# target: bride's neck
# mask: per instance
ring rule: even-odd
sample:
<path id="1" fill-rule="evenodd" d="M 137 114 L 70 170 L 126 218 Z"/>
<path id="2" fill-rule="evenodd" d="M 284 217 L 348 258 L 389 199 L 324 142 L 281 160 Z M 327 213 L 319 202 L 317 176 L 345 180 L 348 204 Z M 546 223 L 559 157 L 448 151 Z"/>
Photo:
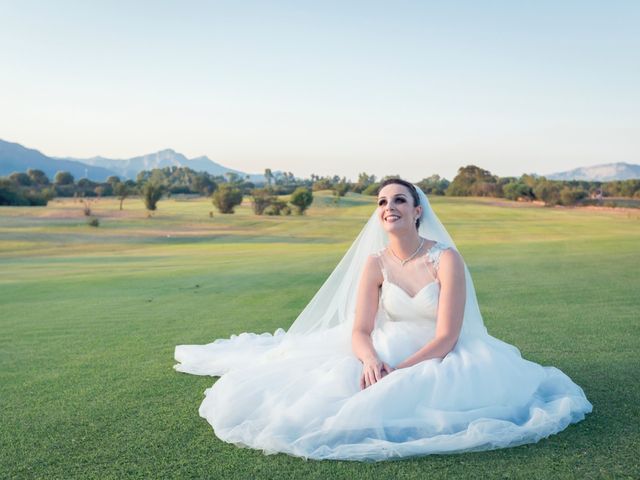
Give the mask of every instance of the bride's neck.
<path id="1" fill-rule="evenodd" d="M 416 230 L 414 235 L 403 235 L 401 236 L 389 235 L 389 246 L 397 256 L 403 259 L 408 257 L 416 252 L 422 241 Z"/>

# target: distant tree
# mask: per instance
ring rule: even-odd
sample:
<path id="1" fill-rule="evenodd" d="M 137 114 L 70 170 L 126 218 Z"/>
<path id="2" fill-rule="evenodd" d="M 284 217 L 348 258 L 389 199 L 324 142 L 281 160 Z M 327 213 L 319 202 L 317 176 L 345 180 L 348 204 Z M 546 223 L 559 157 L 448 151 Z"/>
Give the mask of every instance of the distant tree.
<path id="1" fill-rule="evenodd" d="M 117 176 L 110 176 L 106 179 L 106 183 L 110 184 L 112 187 L 113 188 L 115 184 L 121 183 L 121 181 L 119 177 Z"/>
<path id="2" fill-rule="evenodd" d="M 269 215 L 291 215 L 291 209 L 286 202 L 279 200 L 275 200 L 264 210 L 264 214 Z"/>
<path id="3" fill-rule="evenodd" d="M 94 191 L 97 197 L 110 196 L 113 192 L 112 188 L 109 184 L 105 183 L 101 184 L 94 188 Z"/>
<path id="4" fill-rule="evenodd" d="M 474 165 L 469 165 L 464 167 L 460 167 L 456 176 L 446 190 L 446 194 L 452 196 L 468 196 L 472 195 L 481 196 L 499 196 L 501 192 L 497 185 L 497 178 L 493 176 L 490 172 Z"/>
<path id="5" fill-rule="evenodd" d="M 339 198 L 340 197 L 344 197 L 349 190 L 349 185 L 346 181 L 346 179 L 343 179 L 338 182 L 333 184 L 332 189 L 333 195 Z"/>
<path id="6" fill-rule="evenodd" d="M 443 178 L 436 174 L 424 179 L 417 183 L 417 184 L 425 194 L 444 195 L 450 183 L 447 179 Z"/>
<path id="7" fill-rule="evenodd" d="M 239 183 L 241 180 L 241 178 L 237 173 L 233 172 L 226 172 L 224 176 L 228 179 L 226 180 L 231 184 Z"/>
<path id="8" fill-rule="evenodd" d="M 22 187 L 26 186 L 30 186 L 32 185 L 32 181 L 30 177 L 25 173 L 16 172 L 11 174 L 10 173 L 9 179 L 15 184 Z"/>
<path id="9" fill-rule="evenodd" d="M 71 185 L 74 183 L 74 179 L 73 175 L 68 172 L 64 171 L 58 171 L 55 176 L 54 179 L 54 183 L 57 185 Z"/>
<path id="10" fill-rule="evenodd" d="M 142 188 L 142 194 L 144 203 L 147 210 L 151 211 L 155 211 L 157 208 L 157 204 L 162 196 L 164 190 L 163 186 L 155 182 L 148 181 Z"/>
<path id="11" fill-rule="evenodd" d="M 28 205 L 27 201 L 21 194 L 18 187 L 12 181 L 7 178 L 0 177 L 0 205 Z"/>
<path id="12" fill-rule="evenodd" d="M 331 179 L 324 177 L 322 178 L 317 178 L 312 187 L 313 191 L 326 190 L 331 189 L 332 187 L 332 183 Z"/>
<path id="13" fill-rule="evenodd" d="M 45 185 L 49 185 L 49 180 L 46 174 L 42 170 L 36 169 L 28 169 L 27 174 L 30 178 L 33 184 L 38 185 L 44 186 Z"/>
<path id="14" fill-rule="evenodd" d="M 313 202 L 313 195 L 311 189 L 304 187 L 298 187 L 292 194 L 289 202 L 295 207 L 298 214 L 303 215 L 304 213 Z"/>
<path id="15" fill-rule="evenodd" d="M 212 179 L 207 176 L 199 175 L 194 178 L 192 185 L 194 190 L 202 195 L 206 196 L 210 196 L 216 189 L 217 185 Z"/>
<path id="16" fill-rule="evenodd" d="M 87 178 L 83 178 L 79 180 L 78 179 L 77 186 L 81 189 L 91 189 L 95 188 L 98 184 Z"/>
<path id="17" fill-rule="evenodd" d="M 503 187 L 503 192 L 504 198 L 516 201 L 520 198 L 524 198 L 528 200 L 532 200 L 534 198 L 534 194 L 532 188 L 524 183 L 517 181 L 507 183 Z"/>
<path id="18" fill-rule="evenodd" d="M 265 209 L 271 205 L 277 198 L 268 187 L 263 189 L 253 189 L 251 192 L 252 200 L 252 204 L 253 210 L 256 215 L 262 215 Z"/>
<path id="19" fill-rule="evenodd" d="M 548 206 L 552 206 L 558 204 L 560 201 L 560 197 L 559 188 L 557 184 L 548 180 L 543 177 L 538 183 L 534 189 L 534 193 L 537 199 L 541 200 Z"/>
<path id="20" fill-rule="evenodd" d="M 365 172 L 363 172 L 358 175 L 358 179 L 357 183 L 353 187 L 353 191 L 357 193 L 362 193 L 367 187 L 375 182 L 376 176 L 374 175 L 369 175 Z"/>
<path id="21" fill-rule="evenodd" d="M 366 189 L 361 192 L 364 195 L 373 196 L 377 196 L 381 183 L 373 183 L 366 188 Z"/>
<path id="22" fill-rule="evenodd" d="M 533 189 L 537 184 L 539 182 L 540 178 L 534 175 L 526 174 L 524 174 L 520 177 L 519 182 L 524 184 L 528 186 Z"/>
<path id="23" fill-rule="evenodd" d="M 241 204 L 243 196 L 241 190 L 235 186 L 227 184 L 223 184 L 212 194 L 212 203 L 218 208 L 219 212 L 224 214 L 229 213 L 234 213 L 234 207 Z"/>
<path id="24" fill-rule="evenodd" d="M 272 182 L 273 178 L 272 170 L 270 168 L 266 168 L 264 174 L 268 186 L 270 187 Z"/>
<path id="25" fill-rule="evenodd" d="M 133 191 L 133 187 L 128 182 L 124 183 L 120 182 L 115 184 L 113 188 L 114 193 L 120 201 L 119 208 L 121 210 L 123 210 L 123 204 L 124 200 L 130 196 Z"/>
<path id="26" fill-rule="evenodd" d="M 141 185 L 148 181 L 150 176 L 151 176 L 151 171 L 145 170 L 144 171 L 140 171 L 136 176 L 136 184 Z"/>
<path id="27" fill-rule="evenodd" d="M 587 192 L 580 188 L 573 189 L 568 186 L 564 186 L 560 192 L 560 201 L 563 205 L 568 206 L 572 206 L 577 204 L 581 200 L 587 197 Z"/>

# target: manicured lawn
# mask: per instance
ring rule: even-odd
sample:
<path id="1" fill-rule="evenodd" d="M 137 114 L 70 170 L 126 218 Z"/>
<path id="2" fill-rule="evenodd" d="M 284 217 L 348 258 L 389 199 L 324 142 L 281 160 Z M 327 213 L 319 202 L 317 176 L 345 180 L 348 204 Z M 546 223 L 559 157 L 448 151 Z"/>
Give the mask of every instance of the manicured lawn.
<path id="1" fill-rule="evenodd" d="M 320 194 L 305 217 L 256 217 L 246 203 L 232 215 L 208 214 L 214 208 L 207 199 L 173 199 L 161 201 L 153 218 L 147 218 L 140 199 L 128 199 L 120 213 L 117 200 L 101 199 L 91 207 L 101 222 L 98 228 L 87 226 L 81 204 L 70 200 L 50 202 L 49 207 L 0 209 L 0 478 L 419 478 L 640 478 L 640 346 L 640 213 L 501 206 L 486 199 L 430 198 L 434 208 L 452 234 L 471 271 L 489 333 L 518 347 L 525 358 L 561 369 L 583 388 L 595 408 L 586 420 L 536 444 L 487 452 L 433 456 L 375 464 L 306 461 L 284 455 L 268 455 L 220 442 L 197 411 L 204 392 L 215 379 L 177 373 L 172 369 L 175 344 L 203 343 L 245 331 L 261 332 L 289 326 L 336 264 L 374 208 L 374 198 L 349 195 L 336 206 L 330 196 Z"/>

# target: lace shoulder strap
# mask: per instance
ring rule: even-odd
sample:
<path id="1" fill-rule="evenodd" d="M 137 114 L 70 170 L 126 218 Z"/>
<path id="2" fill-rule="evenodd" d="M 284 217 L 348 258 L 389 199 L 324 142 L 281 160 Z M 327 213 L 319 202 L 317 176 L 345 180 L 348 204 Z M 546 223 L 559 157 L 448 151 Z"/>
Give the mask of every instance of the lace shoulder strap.
<path id="1" fill-rule="evenodd" d="M 428 260 L 432 265 L 435 273 L 437 275 L 439 267 L 440 257 L 443 251 L 449 248 L 448 246 L 438 241 L 428 250 L 426 255 Z"/>
<path id="2" fill-rule="evenodd" d="M 383 259 L 382 258 L 384 249 L 380 251 L 373 254 L 377 261 L 381 270 L 383 277 L 383 278 L 386 282 L 388 278 L 387 275 L 387 271 L 384 265 Z"/>

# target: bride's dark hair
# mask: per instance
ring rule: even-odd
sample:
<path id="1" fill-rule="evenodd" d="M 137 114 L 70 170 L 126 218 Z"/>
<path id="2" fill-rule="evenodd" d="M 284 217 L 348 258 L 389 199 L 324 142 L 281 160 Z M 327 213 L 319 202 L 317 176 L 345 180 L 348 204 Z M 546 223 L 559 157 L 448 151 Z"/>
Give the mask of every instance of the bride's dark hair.
<path id="1" fill-rule="evenodd" d="M 415 186 L 411 183 L 402 179 L 398 178 L 388 178 L 382 182 L 378 190 L 378 194 L 382 188 L 387 185 L 392 184 L 398 184 L 406 187 L 410 191 L 413 201 L 414 207 L 420 205 L 420 198 Z M 420 219 L 418 218 L 415 225 L 417 230 L 419 229 L 420 223 Z"/>

